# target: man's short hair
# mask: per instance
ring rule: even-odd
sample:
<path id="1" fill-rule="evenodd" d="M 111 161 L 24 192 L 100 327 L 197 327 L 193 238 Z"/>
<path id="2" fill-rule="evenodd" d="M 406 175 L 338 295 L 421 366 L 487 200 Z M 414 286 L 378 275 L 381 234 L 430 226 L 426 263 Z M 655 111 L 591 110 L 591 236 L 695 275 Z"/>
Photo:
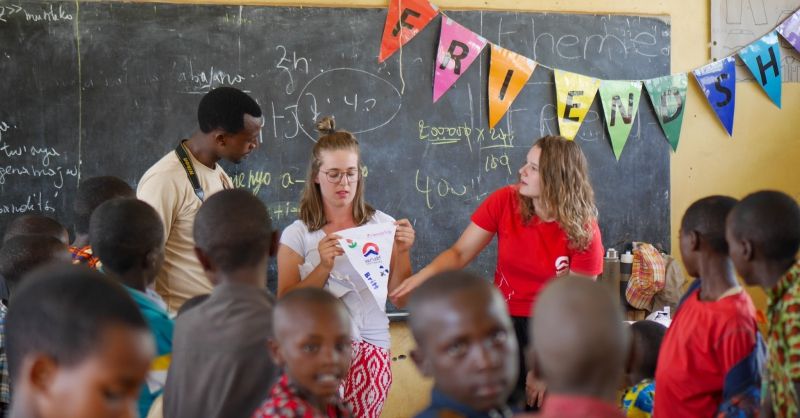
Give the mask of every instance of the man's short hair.
<path id="1" fill-rule="evenodd" d="M 3 239 L 3 243 L 13 237 L 23 235 L 46 235 L 61 240 L 67 232 L 66 228 L 54 219 L 44 215 L 38 214 L 28 214 L 17 217 L 8 224 Z"/>
<path id="2" fill-rule="evenodd" d="M 47 235 L 19 235 L 11 238 L 0 247 L 0 273 L 10 286 L 16 286 L 25 275 L 38 267 L 58 259 L 57 255 L 61 252 L 66 259 L 68 253 L 66 245 L 59 240 Z"/>
<path id="3" fill-rule="evenodd" d="M 725 234 L 726 218 L 738 201 L 734 198 L 726 196 L 710 196 L 701 199 L 693 203 L 686 211 L 682 219 L 681 228 L 684 232 L 696 231 L 705 239 L 716 253 L 728 255 L 728 246 Z"/>
<path id="4" fill-rule="evenodd" d="M 77 194 L 73 206 L 75 217 L 75 232 L 79 234 L 87 234 L 89 230 L 90 218 L 95 209 L 103 203 L 114 198 L 125 197 L 135 197 L 135 193 L 131 186 L 122 179 L 112 176 L 100 176 L 88 178 L 79 184 Z"/>
<path id="5" fill-rule="evenodd" d="M 124 273 L 144 261 L 148 253 L 158 249 L 163 245 L 164 237 L 163 225 L 159 214 L 146 202 L 133 198 L 119 198 L 107 201 L 96 208 L 91 218 L 90 227 L 90 240 L 93 252 L 101 261 L 104 267 L 115 273 Z"/>
<path id="6" fill-rule="evenodd" d="M 207 134 L 216 129 L 220 129 L 227 133 L 235 134 L 244 129 L 244 115 L 248 114 L 256 118 L 262 117 L 262 112 L 255 100 L 245 93 L 233 87 L 219 87 L 207 93 L 201 100 L 198 110 L 198 120 L 201 131 Z"/>
<path id="7" fill-rule="evenodd" d="M 778 260 L 794 259 L 800 247 L 800 208 L 795 200 L 784 193 L 776 191 L 760 191 L 749 195 L 740 201 L 729 214 L 729 223 L 731 231 L 736 238 L 750 240 L 753 244 L 767 259 Z"/>
<path id="8" fill-rule="evenodd" d="M 105 328 L 110 325 L 123 325 L 146 331 L 147 325 L 137 306 L 122 286 L 100 273 L 81 266 L 66 265 L 37 271 L 23 283 L 14 295 L 7 315 L 5 327 L 9 368 L 12 380 L 18 377 L 24 358 L 33 353 L 41 353 L 53 358 L 60 366 L 70 367 L 79 363 L 98 349 Z"/>
<path id="9" fill-rule="evenodd" d="M 271 221 L 266 206 L 250 192 L 239 189 L 229 189 L 213 194 L 199 209 L 194 224 L 194 233 L 195 245 L 202 250 L 214 265 L 223 271 L 230 272 L 239 269 L 253 266 L 269 253 L 272 239 L 272 230 Z"/>

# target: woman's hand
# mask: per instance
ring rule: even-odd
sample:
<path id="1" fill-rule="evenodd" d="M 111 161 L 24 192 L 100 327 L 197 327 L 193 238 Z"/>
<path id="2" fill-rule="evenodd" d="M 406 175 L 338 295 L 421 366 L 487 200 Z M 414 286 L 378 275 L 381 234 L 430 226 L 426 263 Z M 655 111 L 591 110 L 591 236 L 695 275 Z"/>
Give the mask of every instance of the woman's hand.
<path id="1" fill-rule="evenodd" d="M 397 226 L 394 238 L 394 245 L 400 253 L 409 252 L 415 241 L 415 232 L 413 227 L 408 219 L 402 219 L 395 222 Z"/>
<path id="2" fill-rule="evenodd" d="M 391 292 L 390 291 L 389 298 L 395 306 L 402 307 L 404 306 L 407 298 L 410 293 L 427 279 L 419 274 L 415 274 L 410 276 L 406 279 Z"/>
<path id="3" fill-rule="evenodd" d="M 329 234 L 320 241 L 318 245 L 318 250 L 320 257 L 320 266 L 329 271 L 333 269 L 335 257 L 343 255 L 344 251 L 340 246 L 338 241 L 341 237 L 335 234 Z"/>
<path id="4" fill-rule="evenodd" d="M 526 376 L 526 385 L 525 389 L 526 393 L 526 399 L 528 406 L 542 407 L 544 396 L 546 391 L 546 387 L 543 381 L 538 380 L 534 377 L 532 372 L 529 371 Z"/>

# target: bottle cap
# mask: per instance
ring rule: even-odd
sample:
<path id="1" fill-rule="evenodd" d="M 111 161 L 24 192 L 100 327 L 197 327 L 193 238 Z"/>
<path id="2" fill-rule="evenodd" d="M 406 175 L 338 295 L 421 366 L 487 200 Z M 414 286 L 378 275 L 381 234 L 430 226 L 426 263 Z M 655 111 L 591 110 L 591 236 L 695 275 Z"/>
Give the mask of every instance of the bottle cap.
<path id="1" fill-rule="evenodd" d="M 613 248 L 609 248 L 606 254 L 606 258 L 611 258 L 615 259 L 618 258 L 618 252 Z"/>
<path id="2" fill-rule="evenodd" d="M 633 255 L 629 252 L 631 251 L 626 251 L 625 253 L 620 256 L 620 261 L 623 263 L 633 263 Z"/>

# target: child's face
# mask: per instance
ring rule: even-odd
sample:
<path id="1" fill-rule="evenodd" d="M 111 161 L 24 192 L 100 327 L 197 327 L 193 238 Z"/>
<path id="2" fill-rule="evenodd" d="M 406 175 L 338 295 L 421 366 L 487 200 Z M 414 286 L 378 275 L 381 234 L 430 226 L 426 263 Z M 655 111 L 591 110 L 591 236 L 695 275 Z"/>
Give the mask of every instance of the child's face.
<path id="1" fill-rule="evenodd" d="M 351 360 L 351 337 L 349 324 L 345 312 L 334 306 L 304 306 L 304 314 L 293 317 L 291 326 L 277 325 L 280 329 L 274 356 L 277 362 L 283 365 L 290 380 L 318 401 L 326 402 L 336 398 L 340 384 L 347 374 Z"/>
<path id="2" fill-rule="evenodd" d="M 435 379 L 437 388 L 452 398 L 479 411 L 486 411 L 504 405 L 517 379 L 519 371 L 517 342 L 505 306 L 499 298 L 491 295 L 480 295 L 473 292 L 467 294 L 460 294 L 443 301 L 439 306 L 429 308 L 431 319 L 425 331 L 425 340 L 413 354 L 415 362 L 424 374 Z"/>
<path id="3" fill-rule="evenodd" d="M 36 400 L 41 418 L 111 418 L 136 417 L 138 413 L 137 406 L 138 398 L 150 366 L 155 350 L 151 335 L 147 330 L 132 329 L 122 325 L 109 325 L 104 332 L 97 350 L 89 355 L 81 362 L 71 367 L 53 366 L 51 379 L 46 379 L 47 385 L 32 385 L 37 389 Z"/>

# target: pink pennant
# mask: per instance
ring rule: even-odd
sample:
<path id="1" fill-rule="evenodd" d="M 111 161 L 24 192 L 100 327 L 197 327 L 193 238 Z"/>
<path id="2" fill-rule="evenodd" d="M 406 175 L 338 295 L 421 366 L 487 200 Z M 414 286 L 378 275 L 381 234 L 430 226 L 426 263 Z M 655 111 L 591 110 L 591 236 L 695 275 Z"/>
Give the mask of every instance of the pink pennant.
<path id="1" fill-rule="evenodd" d="M 434 76 L 433 101 L 436 102 L 456 81 L 469 67 L 480 54 L 487 43 L 486 39 L 457 23 L 448 17 L 443 17 Z"/>

